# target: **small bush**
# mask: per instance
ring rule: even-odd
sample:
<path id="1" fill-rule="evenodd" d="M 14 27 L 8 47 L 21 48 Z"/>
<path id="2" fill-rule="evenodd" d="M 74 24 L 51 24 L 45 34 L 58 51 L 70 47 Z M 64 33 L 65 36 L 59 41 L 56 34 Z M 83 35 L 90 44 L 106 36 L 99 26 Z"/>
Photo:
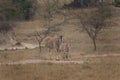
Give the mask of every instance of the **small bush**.
<path id="1" fill-rule="evenodd" d="M 68 7 L 74 8 L 78 8 L 89 7 L 93 7 L 98 5 L 98 0 L 73 0 L 73 2 L 67 5 L 66 4 L 62 7 L 65 8 L 70 8 Z"/>
<path id="2" fill-rule="evenodd" d="M 11 22 L 0 22 L 0 32 L 7 31 L 5 32 L 9 31 L 12 31 L 13 29 L 14 24 Z"/>
<path id="3" fill-rule="evenodd" d="M 0 3 L 0 21 L 1 19 L 4 20 L 2 19 L 7 20 L 28 20 L 32 18 L 34 16 L 36 8 L 36 4 L 37 0 L 1 0 Z"/>
<path id="4" fill-rule="evenodd" d="M 120 7 L 120 0 L 115 0 L 114 4 L 116 7 Z"/>
<path id="5" fill-rule="evenodd" d="M 28 20 L 32 18 L 32 16 L 34 16 L 36 8 L 36 1 L 38 0 L 13 0 L 13 3 L 17 9 L 17 12 L 19 16 L 17 17 L 22 17 L 23 19 Z"/>
<path id="6" fill-rule="evenodd" d="M 22 45 L 21 42 L 18 42 L 14 45 L 21 46 Z"/>

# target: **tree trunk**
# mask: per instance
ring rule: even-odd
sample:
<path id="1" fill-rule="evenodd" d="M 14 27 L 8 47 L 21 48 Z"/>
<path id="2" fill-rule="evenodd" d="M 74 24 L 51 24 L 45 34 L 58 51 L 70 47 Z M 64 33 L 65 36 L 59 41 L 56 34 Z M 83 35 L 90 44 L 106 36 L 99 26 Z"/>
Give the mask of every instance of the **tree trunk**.
<path id="1" fill-rule="evenodd" d="M 41 47 L 41 42 L 39 42 L 39 46 L 40 54 L 42 50 Z"/>
<path id="2" fill-rule="evenodd" d="M 95 38 L 93 39 L 94 51 L 98 50 L 97 49 L 96 40 Z"/>

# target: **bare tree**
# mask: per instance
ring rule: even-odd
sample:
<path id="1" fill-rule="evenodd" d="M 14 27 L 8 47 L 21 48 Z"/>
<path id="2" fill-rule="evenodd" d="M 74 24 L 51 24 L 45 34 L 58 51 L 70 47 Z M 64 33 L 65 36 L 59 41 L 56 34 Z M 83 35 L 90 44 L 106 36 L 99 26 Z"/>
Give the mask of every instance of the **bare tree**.
<path id="1" fill-rule="evenodd" d="M 106 27 L 106 24 L 108 24 L 108 19 L 112 16 L 111 7 L 107 5 L 103 4 L 101 4 L 96 8 L 98 9 L 92 10 L 91 11 L 91 12 L 86 11 L 82 10 L 80 16 L 79 14 L 79 18 L 84 30 L 86 31 L 90 38 L 93 42 L 95 52 L 97 49 L 96 40 L 101 30 Z"/>
<path id="2" fill-rule="evenodd" d="M 57 27 L 62 25 L 67 21 L 65 20 L 61 22 L 50 26 L 45 29 L 47 30 L 39 31 L 35 31 L 35 35 L 36 39 L 39 44 L 40 53 L 42 51 L 41 48 L 42 48 L 41 44 L 44 38 L 48 36 L 50 34 L 54 32 L 57 32 L 55 31 L 59 28 Z"/>
<path id="3" fill-rule="evenodd" d="M 45 11 L 46 11 L 44 15 L 41 16 L 45 16 L 45 20 L 46 20 L 45 26 L 46 30 L 39 32 L 40 31 L 36 31 L 36 35 L 34 36 L 36 36 L 36 40 L 37 40 L 39 44 L 40 51 L 41 53 L 41 43 L 45 37 L 52 33 L 53 32 L 57 31 L 59 28 L 57 27 L 65 23 L 66 20 L 65 19 L 62 21 L 55 24 L 52 24 L 52 20 L 54 19 L 54 15 L 58 13 L 59 11 L 59 0 L 46 0 L 44 1 L 45 5 Z"/>
<path id="4" fill-rule="evenodd" d="M 46 37 L 52 32 L 51 28 L 53 27 L 49 27 L 45 30 L 40 32 L 41 31 L 35 31 L 35 36 L 37 41 L 39 45 L 40 53 L 41 51 L 41 47 L 42 49 L 41 43 L 45 37 Z"/>

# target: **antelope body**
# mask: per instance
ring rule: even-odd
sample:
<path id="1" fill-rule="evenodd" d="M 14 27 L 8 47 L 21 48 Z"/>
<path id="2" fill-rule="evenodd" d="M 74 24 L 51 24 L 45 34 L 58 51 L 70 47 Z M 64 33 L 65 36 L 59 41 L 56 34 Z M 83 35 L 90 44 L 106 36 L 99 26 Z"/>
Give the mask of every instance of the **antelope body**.
<path id="1" fill-rule="evenodd" d="M 69 52 L 70 45 L 69 44 L 67 41 L 63 41 L 60 43 L 59 50 L 61 52 Z"/>
<path id="2" fill-rule="evenodd" d="M 49 53 L 51 49 L 56 49 L 57 53 L 59 50 L 59 44 L 60 44 L 62 40 L 62 36 L 56 35 L 52 35 L 45 37 L 42 42 L 42 43 L 45 47 L 49 49 Z"/>

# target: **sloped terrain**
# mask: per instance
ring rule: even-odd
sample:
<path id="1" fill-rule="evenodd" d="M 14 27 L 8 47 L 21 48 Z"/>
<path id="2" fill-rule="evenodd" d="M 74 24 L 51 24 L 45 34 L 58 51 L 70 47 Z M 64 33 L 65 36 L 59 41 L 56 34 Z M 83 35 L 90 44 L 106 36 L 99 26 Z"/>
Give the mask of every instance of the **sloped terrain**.
<path id="1" fill-rule="evenodd" d="M 66 21 L 65 23 L 58 26 L 59 29 L 57 33 L 62 34 L 64 39 L 68 40 L 70 42 L 71 46 L 67 61 L 65 61 L 69 63 L 68 64 L 64 64 L 65 57 L 66 55 L 62 53 L 56 53 L 54 50 L 50 52 L 46 48 L 42 48 L 42 52 L 40 54 L 39 48 L 33 45 L 38 45 L 38 43 L 35 38 L 35 35 L 36 31 L 41 31 L 45 29 L 46 29 L 46 21 L 41 17 L 36 16 L 35 20 L 27 21 L 23 21 L 17 22 L 16 26 L 14 29 L 16 37 L 15 41 L 16 43 L 16 41 L 24 44 L 20 45 L 21 46 L 26 45 L 30 47 L 35 47 L 31 49 L 24 47 L 24 49 L 19 50 L 15 48 L 16 49 L 11 49 L 9 50 L 7 49 L 0 51 L 0 63 L 4 63 L 0 66 L 0 80 L 119 80 L 120 78 L 120 33 L 120 8 L 113 8 L 115 9 L 115 13 L 111 21 L 113 22 L 112 25 L 102 30 L 97 39 L 97 51 L 93 51 L 93 47 L 92 42 L 86 32 L 83 30 L 81 25 L 78 19 L 73 19 L 73 18 Z M 64 18 L 62 14 L 57 14 L 55 19 L 52 23 L 53 24 L 62 22 Z M 66 11 L 65 13 L 68 18 L 72 17 L 71 16 L 71 12 L 75 12 L 79 11 L 78 9 L 72 10 L 74 9 L 70 9 L 70 11 Z M 81 61 L 84 63 L 77 64 L 73 64 L 74 61 Z M 48 60 L 48 62 L 44 64 L 44 60 Z M 3 47 L 7 45 L 2 44 L 4 45 L 0 45 L 0 47 L 2 46 Z M 4 38 L 8 40 L 12 38 Z M 43 63 L 39 62 L 39 61 L 43 60 Z M 11 46 L 11 43 L 6 46 Z M 63 61 L 60 64 L 59 61 Z M 10 65 L 8 64 L 4 64 L 6 63 L 10 63 Z M 5 35 L 0 35 L 0 36 L 4 36 Z M 68 0 L 63 0 L 66 1 Z M 71 61 L 70 63 L 68 62 Z"/>

